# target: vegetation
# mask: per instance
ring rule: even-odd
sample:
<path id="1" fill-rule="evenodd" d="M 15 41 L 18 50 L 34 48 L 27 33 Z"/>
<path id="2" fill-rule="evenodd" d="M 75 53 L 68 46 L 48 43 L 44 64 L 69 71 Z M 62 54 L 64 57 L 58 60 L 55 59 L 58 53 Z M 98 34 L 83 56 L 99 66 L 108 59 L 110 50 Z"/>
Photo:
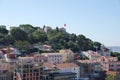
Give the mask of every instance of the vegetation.
<path id="1" fill-rule="evenodd" d="M 31 45 L 36 44 L 46 44 L 51 45 L 53 49 L 57 51 L 57 50 L 66 48 L 69 49 L 73 50 L 74 52 L 78 51 L 76 52 L 80 51 L 85 50 L 83 51 L 90 50 L 97 50 L 95 49 L 99 50 L 101 43 L 92 41 L 91 39 L 87 38 L 83 35 L 82 34 L 78 35 L 74 34 L 75 33 L 69 34 L 71 33 L 66 32 L 64 28 L 60 28 L 56 27 L 55 29 L 50 28 L 52 27 L 46 26 L 44 24 L 43 28 L 37 27 L 35 27 L 29 24 L 22 24 L 17 27 L 15 27 L 12 29 L 10 31 L 3 27 L 0 27 L 0 44 L 3 45 L 12 45 L 18 48 L 23 49 L 31 49 Z"/>
<path id="2" fill-rule="evenodd" d="M 118 52 L 111 52 L 111 56 L 116 57 L 118 57 L 119 61 L 120 59 L 120 53 Z"/>
<path id="3" fill-rule="evenodd" d="M 115 74 L 108 74 L 105 79 L 106 80 L 120 80 L 119 75 Z"/>

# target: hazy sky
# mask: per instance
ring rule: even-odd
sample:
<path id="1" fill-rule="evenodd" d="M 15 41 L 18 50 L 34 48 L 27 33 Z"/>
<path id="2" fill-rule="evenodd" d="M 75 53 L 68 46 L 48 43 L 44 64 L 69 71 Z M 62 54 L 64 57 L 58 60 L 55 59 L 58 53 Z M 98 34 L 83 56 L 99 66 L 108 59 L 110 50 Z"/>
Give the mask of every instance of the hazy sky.
<path id="1" fill-rule="evenodd" d="M 82 34 L 91 39 L 94 41 L 98 41 L 106 45 L 107 46 L 120 46 L 120 0 L 0 0 L 0 24 L 5 25 L 6 25 L 8 29 L 9 26 L 17 26 L 20 24 L 31 24 L 34 26 L 38 26 L 42 27 L 44 25 L 48 25 L 53 27 L 54 29 L 56 26 L 61 27 L 64 25 L 62 24 L 67 24 L 66 30 L 71 33 Z"/>

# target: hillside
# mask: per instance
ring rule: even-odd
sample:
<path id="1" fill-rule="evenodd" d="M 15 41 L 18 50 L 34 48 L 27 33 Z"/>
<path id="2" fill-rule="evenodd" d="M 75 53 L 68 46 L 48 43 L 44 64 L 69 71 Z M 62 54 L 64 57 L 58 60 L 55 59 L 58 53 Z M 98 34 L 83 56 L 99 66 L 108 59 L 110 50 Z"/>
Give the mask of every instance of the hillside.
<path id="1" fill-rule="evenodd" d="M 51 45 L 52 47 L 55 51 L 61 49 L 70 49 L 74 51 L 75 52 L 81 51 L 84 50 L 84 51 L 89 50 L 95 50 L 100 48 L 101 43 L 92 41 L 90 38 L 88 38 L 81 34 L 77 35 L 73 33 L 72 34 L 67 32 L 66 32 L 65 28 L 61 28 L 57 27 L 54 29 L 51 28 L 53 27 L 47 26 L 44 25 L 41 29 L 41 27 L 36 27 L 29 24 L 22 24 L 17 27 L 10 27 L 10 30 L 7 30 L 5 25 L 4 27 L 4 25 L 0 26 L 0 46 L 4 46 L 11 45 L 20 49 L 26 49 L 26 50 L 31 48 L 31 46 L 35 44 L 40 45 L 44 44 Z"/>

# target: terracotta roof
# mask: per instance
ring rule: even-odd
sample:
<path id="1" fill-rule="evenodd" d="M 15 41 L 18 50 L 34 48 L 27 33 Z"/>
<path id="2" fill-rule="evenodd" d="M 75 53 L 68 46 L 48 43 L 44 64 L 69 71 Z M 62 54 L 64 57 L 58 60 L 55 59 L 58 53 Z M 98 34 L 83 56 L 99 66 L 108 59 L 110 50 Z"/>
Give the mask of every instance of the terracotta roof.
<path id="1" fill-rule="evenodd" d="M 34 59 L 34 57 L 18 57 L 18 59 Z"/>
<path id="2" fill-rule="evenodd" d="M 103 62 L 108 62 L 108 60 L 105 56 L 101 56 L 101 57 L 97 59 L 97 61 L 101 61 L 102 58 Z"/>
<path id="3" fill-rule="evenodd" d="M 117 74 L 117 72 L 115 71 L 107 71 L 106 74 Z"/>
<path id="4" fill-rule="evenodd" d="M 58 69 L 65 68 L 70 68 L 77 67 L 79 66 L 72 62 L 70 63 L 66 63 L 58 64 L 56 65 Z"/>
<path id="5" fill-rule="evenodd" d="M 53 68 L 54 64 L 50 63 L 45 63 L 44 61 L 43 65 L 46 67 L 51 68 L 49 69 Z"/>
<path id="6" fill-rule="evenodd" d="M 77 60 L 77 62 L 84 63 L 94 63 L 99 61 L 96 60 Z"/>
<path id="7" fill-rule="evenodd" d="M 62 53 L 42 53 L 43 56 L 45 54 L 50 55 L 60 54 Z"/>
<path id="8" fill-rule="evenodd" d="M 111 61 L 117 61 L 119 59 L 116 57 L 109 57 L 108 60 Z"/>
<path id="9" fill-rule="evenodd" d="M 78 65 L 76 65 L 76 64 L 72 62 L 73 63 L 66 63 L 56 64 L 48 63 L 44 63 L 44 67 L 45 66 L 49 68 L 54 68 L 55 67 L 59 69 L 65 68 L 69 68 L 78 67 Z"/>

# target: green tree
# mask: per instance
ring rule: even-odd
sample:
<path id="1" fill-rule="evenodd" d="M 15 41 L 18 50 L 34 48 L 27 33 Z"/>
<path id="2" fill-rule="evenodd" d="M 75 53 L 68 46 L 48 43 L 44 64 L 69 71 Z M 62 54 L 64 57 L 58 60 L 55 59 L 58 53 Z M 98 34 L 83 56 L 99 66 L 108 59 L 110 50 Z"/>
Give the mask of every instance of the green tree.
<path id="1" fill-rule="evenodd" d="M 11 34 L 15 39 L 15 40 L 19 41 L 19 40 L 23 41 L 27 41 L 28 39 L 27 33 L 26 33 L 22 30 L 19 28 L 14 28 L 16 29 L 12 29 L 10 32 Z"/>
<path id="2" fill-rule="evenodd" d="M 116 74 L 108 74 L 105 79 L 106 80 L 120 80 L 119 76 Z"/>
<path id="3" fill-rule="evenodd" d="M 15 40 L 13 36 L 9 35 L 7 35 L 3 37 L 2 40 L 2 44 L 7 45 L 14 44 Z"/>
<path id="4" fill-rule="evenodd" d="M 77 38 L 76 34 L 72 34 L 74 33 L 70 34 L 70 35 L 69 39 L 74 42 L 76 42 Z"/>
<path id="5" fill-rule="evenodd" d="M 7 35 L 9 31 L 5 28 L 0 27 L 0 34 L 2 34 Z"/>
<path id="6" fill-rule="evenodd" d="M 34 40 L 36 43 L 39 42 L 43 42 L 47 41 L 47 37 L 46 33 L 42 32 L 38 30 L 37 30 L 32 33 Z"/>
<path id="7" fill-rule="evenodd" d="M 21 29 L 28 34 L 30 34 L 36 30 L 37 30 L 37 28 L 32 26 L 33 25 L 27 24 L 23 24 L 19 25 L 20 30 Z"/>
<path id="8" fill-rule="evenodd" d="M 31 44 L 27 41 L 16 41 L 14 44 L 14 46 L 20 49 L 27 50 L 31 48 Z"/>
<path id="9" fill-rule="evenodd" d="M 77 38 L 77 44 L 79 44 L 79 46 L 80 50 L 84 50 L 85 45 L 86 41 L 85 42 L 86 37 L 83 35 L 78 35 Z"/>
<path id="10" fill-rule="evenodd" d="M 95 50 L 100 50 L 101 44 L 100 42 L 93 42 L 93 48 L 95 48 Z"/>

